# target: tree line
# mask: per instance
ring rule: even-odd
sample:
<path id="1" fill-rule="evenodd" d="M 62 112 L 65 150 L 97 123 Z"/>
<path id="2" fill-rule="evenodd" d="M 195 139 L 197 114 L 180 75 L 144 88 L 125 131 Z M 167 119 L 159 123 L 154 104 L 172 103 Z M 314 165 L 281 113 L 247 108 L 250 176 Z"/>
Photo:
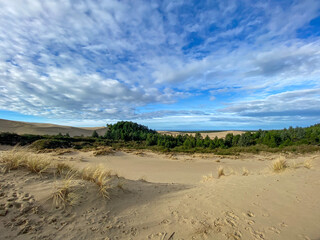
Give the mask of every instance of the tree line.
<path id="1" fill-rule="evenodd" d="M 51 148 L 62 148 L 71 147 L 79 149 L 101 146 L 111 146 L 117 148 L 125 147 L 136 148 L 149 148 L 163 151 L 198 152 L 216 152 L 222 150 L 244 150 L 251 146 L 255 147 L 264 146 L 271 149 L 279 149 L 294 146 L 308 145 L 310 149 L 317 149 L 320 145 L 320 123 L 306 128 L 298 127 L 279 130 L 269 130 L 247 131 L 245 133 L 236 135 L 229 133 L 223 138 L 216 137 L 212 139 L 208 136 L 204 137 L 197 131 L 194 135 L 188 134 L 183 134 L 176 136 L 161 134 L 142 125 L 132 122 L 122 121 L 114 124 L 108 124 L 106 132 L 104 136 L 99 136 L 95 130 L 91 137 L 70 137 L 69 134 L 64 135 L 60 134 L 54 136 L 42 135 L 32 135 L 28 134 L 20 135 L 12 133 L 0 133 L 0 144 L 19 145 L 33 145 L 40 149 Z"/>
<path id="2" fill-rule="evenodd" d="M 170 149 L 178 147 L 183 149 L 202 148 L 206 148 L 213 149 L 218 148 L 245 147 L 260 144 L 262 144 L 272 148 L 306 144 L 318 145 L 320 142 L 320 123 L 306 128 L 298 127 L 295 128 L 291 127 L 280 130 L 268 130 L 248 131 L 242 134 L 235 135 L 229 132 L 224 138 L 215 137 L 213 140 L 207 136 L 203 138 L 201 134 L 198 132 L 194 135 L 182 134 L 175 137 L 171 135 L 161 134 L 149 129 L 145 126 L 130 122 L 122 121 L 115 124 L 107 125 L 108 129 L 104 137 L 104 138 L 116 141 L 122 140 L 123 141 L 142 141 L 148 146 L 155 146 L 155 145 Z"/>

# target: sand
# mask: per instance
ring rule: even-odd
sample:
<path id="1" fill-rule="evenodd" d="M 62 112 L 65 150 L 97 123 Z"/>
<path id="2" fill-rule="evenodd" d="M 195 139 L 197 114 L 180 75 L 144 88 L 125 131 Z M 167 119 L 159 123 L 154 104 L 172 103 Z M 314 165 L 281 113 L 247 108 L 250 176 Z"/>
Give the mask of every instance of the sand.
<path id="1" fill-rule="evenodd" d="M 231 134 L 238 135 L 246 132 L 242 131 L 222 131 L 220 132 L 201 132 L 201 135 L 204 139 L 207 135 L 208 136 L 212 139 L 216 137 L 221 138 L 225 138 L 225 136 L 229 133 L 233 133 Z M 195 136 L 195 133 L 189 132 L 184 132 L 166 131 L 158 131 L 159 133 L 164 134 L 175 136 L 179 135 L 183 135 L 187 134 L 190 135 Z"/>
<path id="2" fill-rule="evenodd" d="M 91 136 L 94 130 L 96 130 L 98 134 L 103 136 L 107 130 L 106 127 L 91 127 L 93 128 L 88 127 L 80 128 L 76 127 L 64 126 L 52 124 L 38 123 L 31 123 L 15 121 L 0 119 L 0 132 L 8 132 L 20 134 L 51 135 L 56 135 L 60 133 L 64 135 L 68 133 L 71 136 Z"/>
<path id="3" fill-rule="evenodd" d="M 273 160 L 279 158 L 279 154 L 269 154 L 230 156 L 218 156 L 210 154 L 179 155 L 159 154 L 147 151 L 121 151 L 102 156 L 94 156 L 94 152 L 72 151 L 47 153 L 46 156 L 52 160 L 72 164 L 74 168 L 81 169 L 87 166 L 103 166 L 118 173 L 121 186 L 110 189 L 110 200 L 104 199 L 98 194 L 95 184 L 80 179 L 75 183 L 82 200 L 74 206 L 63 209 L 55 209 L 49 199 L 56 185 L 61 184 L 61 180 L 53 176 L 33 174 L 23 169 L 0 175 L 0 225 L 1 239 L 167 239 L 204 239 L 320 239 L 319 225 L 320 219 L 319 199 L 320 195 L 320 153 L 300 155 L 289 154 L 283 155 L 291 167 L 280 173 L 275 173 L 269 167 Z M 224 168 L 225 176 L 217 177 L 217 170 L 220 166 Z M 302 165 L 307 160 L 313 161 L 310 169 Z M 2 154 L 11 149 L 3 146 L 0 150 Z M 247 177 L 243 175 L 243 168 L 246 168 Z"/>

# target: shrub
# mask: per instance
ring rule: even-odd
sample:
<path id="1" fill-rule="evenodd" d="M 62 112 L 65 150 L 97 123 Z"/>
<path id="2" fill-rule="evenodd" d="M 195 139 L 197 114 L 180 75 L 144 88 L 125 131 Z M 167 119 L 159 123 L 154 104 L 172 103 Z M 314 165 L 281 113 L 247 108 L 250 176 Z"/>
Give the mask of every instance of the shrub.
<path id="1" fill-rule="evenodd" d="M 50 139 L 41 139 L 36 141 L 31 144 L 31 147 L 37 150 L 51 149 L 62 148 L 68 148 L 72 146 L 71 142 L 69 141 L 64 140 Z"/>

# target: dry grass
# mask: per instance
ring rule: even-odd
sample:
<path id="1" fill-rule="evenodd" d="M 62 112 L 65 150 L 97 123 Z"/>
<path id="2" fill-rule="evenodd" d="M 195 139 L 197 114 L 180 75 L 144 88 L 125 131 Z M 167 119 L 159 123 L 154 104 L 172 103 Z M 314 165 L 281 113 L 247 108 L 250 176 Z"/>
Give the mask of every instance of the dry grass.
<path id="1" fill-rule="evenodd" d="M 58 206 L 66 205 L 66 204 L 70 205 L 70 200 L 73 193 L 70 192 L 70 185 L 73 178 L 78 178 L 95 183 L 98 187 L 98 192 L 105 198 L 111 199 L 110 198 L 108 190 L 111 188 L 110 180 L 114 177 L 118 177 L 117 174 L 112 175 L 111 171 L 101 166 L 93 167 L 87 167 L 80 171 L 72 168 L 69 164 L 61 162 L 56 162 L 51 166 L 55 167 L 51 170 L 60 175 L 65 175 L 62 186 L 58 187 L 54 193 L 52 197 L 55 205 Z M 42 154 L 36 154 L 29 152 L 25 149 L 21 148 L 14 148 L 13 150 L 1 153 L 0 160 L 2 164 L 0 171 L 4 173 L 16 169 L 20 168 L 25 168 L 34 173 L 41 174 L 45 172 L 51 165 L 51 160 L 46 156 Z M 123 189 L 123 183 L 118 182 L 118 188 Z"/>
<path id="2" fill-rule="evenodd" d="M 214 179 L 213 174 L 211 173 L 207 175 L 205 175 L 203 176 L 201 182 L 202 182 L 205 183 L 203 182 L 213 181 Z"/>
<path id="3" fill-rule="evenodd" d="M 271 169 L 275 172 L 279 172 L 283 171 L 290 166 L 288 164 L 284 157 L 279 157 L 279 158 L 273 161 L 271 165 Z"/>
<path id="4" fill-rule="evenodd" d="M 17 169 L 20 167 L 24 167 L 31 171 L 31 172 L 40 174 L 44 171 L 50 166 L 50 162 L 48 158 L 42 155 L 38 155 L 27 151 L 26 149 L 22 148 L 15 148 L 10 151 L 4 152 L 2 153 L 0 161 L 5 164 L 4 165 L 4 171 L 6 172 Z"/>
<path id="5" fill-rule="evenodd" d="M 111 179 L 106 177 L 108 176 L 102 174 L 98 176 L 95 183 L 97 184 L 99 193 L 105 198 L 110 199 L 110 194 L 109 196 L 108 190 L 109 186 L 108 185 L 108 181 Z"/>
<path id="6" fill-rule="evenodd" d="M 47 170 L 50 165 L 50 160 L 45 157 L 40 155 L 36 155 L 32 154 L 27 157 L 27 159 L 24 164 L 26 168 L 30 171 L 34 173 L 40 174 L 46 170 Z"/>
<path id="7" fill-rule="evenodd" d="M 71 171 L 72 169 L 72 168 L 69 164 L 62 162 L 57 162 L 55 166 L 56 168 L 56 173 L 60 175 L 66 174 L 67 173 Z"/>
<path id="8" fill-rule="evenodd" d="M 242 169 L 243 171 L 242 175 L 244 176 L 248 176 L 249 174 L 249 170 L 244 167 Z"/>
<path id="9" fill-rule="evenodd" d="M 21 151 L 20 149 L 16 148 L 12 149 L 14 150 L 4 152 L 1 154 L 0 161 L 4 164 L 4 168 L 3 171 L 6 172 L 17 169 L 23 165 L 26 159 L 26 155 L 27 155 L 25 151 Z"/>
<path id="10" fill-rule="evenodd" d="M 113 154 L 116 152 L 111 148 L 104 148 L 102 149 L 98 149 L 95 151 L 93 153 L 94 156 L 100 156 Z"/>
<path id="11" fill-rule="evenodd" d="M 224 169 L 221 165 L 218 169 L 218 178 L 222 177 L 220 176 L 225 176 Z"/>
<path id="12" fill-rule="evenodd" d="M 104 198 L 106 198 L 110 199 L 109 192 L 108 194 L 109 185 L 108 183 L 112 175 L 112 173 L 111 171 L 106 169 L 101 166 L 96 166 L 98 167 L 88 167 L 84 168 L 81 172 L 82 179 L 93 182 L 94 183 L 98 186 L 99 192 Z"/>
<path id="13" fill-rule="evenodd" d="M 64 208 L 67 206 L 72 206 L 76 204 L 78 200 L 78 195 L 72 190 L 74 178 L 74 174 L 75 173 L 71 172 L 67 174 L 65 179 L 63 180 L 62 185 L 58 186 L 52 195 L 53 205 L 56 207 L 60 207 Z"/>
<path id="14" fill-rule="evenodd" d="M 312 160 L 310 159 L 306 160 L 305 160 L 303 164 L 304 167 L 308 169 L 311 169 L 312 167 Z"/>
<path id="15" fill-rule="evenodd" d="M 88 167 L 90 166 L 83 168 L 81 172 L 81 178 L 84 180 L 94 182 L 93 173 L 94 175 L 94 168 L 92 167 Z"/>

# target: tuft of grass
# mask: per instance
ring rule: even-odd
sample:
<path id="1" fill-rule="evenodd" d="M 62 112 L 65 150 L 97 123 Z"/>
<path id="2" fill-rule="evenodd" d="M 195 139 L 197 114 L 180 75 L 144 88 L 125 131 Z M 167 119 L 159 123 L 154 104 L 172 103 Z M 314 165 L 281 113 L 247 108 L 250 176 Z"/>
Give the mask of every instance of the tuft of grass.
<path id="1" fill-rule="evenodd" d="M 249 170 L 244 167 L 242 169 L 243 171 L 242 175 L 244 176 L 248 176 L 249 174 Z"/>
<path id="2" fill-rule="evenodd" d="M 3 164 L 4 162 L 4 167 L 3 171 L 5 172 L 9 172 L 9 171 L 18 169 L 19 167 L 23 166 L 24 163 L 26 159 L 26 153 L 17 148 L 12 149 L 14 150 L 3 152 L 1 155 L 0 160 Z"/>
<path id="3" fill-rule="evenodd" d="M 213 181 L 214 179 L 213 174 L 211 173 L 207 175 L 205 175 L 203 176 L 201 182 L 202 182 L 205 183 L 203 182 Z"/>
<path id="4" fill-rule="evenodd" d="M 108 192 L 108 187 L 109 189 L 108 183 L 110 179 L 111 178 L 107 178 L 107 176 L 102 174 L 98 176 L 95 183 L 97 184 L 99 193 L 101 194 L 103 198 L 104 198 L 110 199 L 110 196 Z"/>
<path id="5" fill-rule="evenodd" d="M 106 169 L 101 166 L 96 166 L 98 167 L 88 167 L 84 168 L 81 172 L 82 179 L 93 182 L 94 183 L 98 186 L 99 192 L 104 198 L 110 199 L 110 197 L 108 191 L 109 188 L 108 183 L 112 175 L 111 171 Z"/>
<path id="6" fill-rule="evenodd" d="M 17 169 L 21 167 L 23 167 L 27 168 L 31 172 L 40 174 L 48 168 L 50 164 L 50 161 L 45 157 L 41 155 L 37 155 L 29 152 L 22 148 L 14 148 L 13 150 L 5 152 L 1 155 L 0 161 L 5 164 L 4 165 L 4 171 L 6 172 Z"/>
<path id="7" fill-rule="evenodd" d="M 72 167 L 68 164 L 63 162 L 59 162 L 57 163 L 56 164 L 56 173 L 60 175 L 66 174 L 67 173 L 71 171 L 72 169 Z"/>
<path id="8" fill-rule="evenodd" d="M 30 171 L 34 173 L 40 174 L 46 170 L 47 170 L 50 165 L 50 161 L 46 158 L 44 156 L 38 155 L 29 155 L 27 159 L 24 164 L 25 164 L 25 167 Z"/>
<path id="9" fill-rule="evenodd" d="M 312 167 L 312 160 L 308 159 L 310 160 L 305 160 L 303 164 L 304 167 L 308 169 L 311 169 Z"/>
<path id="10" fill-rule="evenodd" d="M 86 167 L 82 169 L 81 174 L 82 179 L 88 181 L 94 182 L 93 173 L 94 175 L 94 168 L 92 167 Z"/>
<path id="11" fill-rule="evenodd" d="M 221 165 L 218 169 L 218 178 L 222 177 L 220 176 L 225 176 L 224 169 Z"/>
<path id="12" fill-rule="evenodd" d="M 53 205 L 58 208 L 60 207 L 64 208 L 67 206 L 73 206 L 77 203 L 78 197 L 78 195 L 72 190 L 74 177 L 74 173 L 71 172 L 67 174 L 65 179 L 63 181 L 62 185 L 58 186 L 52 195 Z"/>
<path id="13" fill-rule="evenodd" d="M 116 152 L 111 148 L 101 148 L 103 149 L 98 149 L 95 151 L 93 153 L 94 156 L 100 156 L 113 154 Z"/>
<path id="14" fill-rule="evenodd" d="M 275 172 L 279 172 L 283 171 L 290 166 L 288 164 L 284 157 L 279 157 L 279 158 L 273 161 L 271 165 L 271 169 Z"/>

